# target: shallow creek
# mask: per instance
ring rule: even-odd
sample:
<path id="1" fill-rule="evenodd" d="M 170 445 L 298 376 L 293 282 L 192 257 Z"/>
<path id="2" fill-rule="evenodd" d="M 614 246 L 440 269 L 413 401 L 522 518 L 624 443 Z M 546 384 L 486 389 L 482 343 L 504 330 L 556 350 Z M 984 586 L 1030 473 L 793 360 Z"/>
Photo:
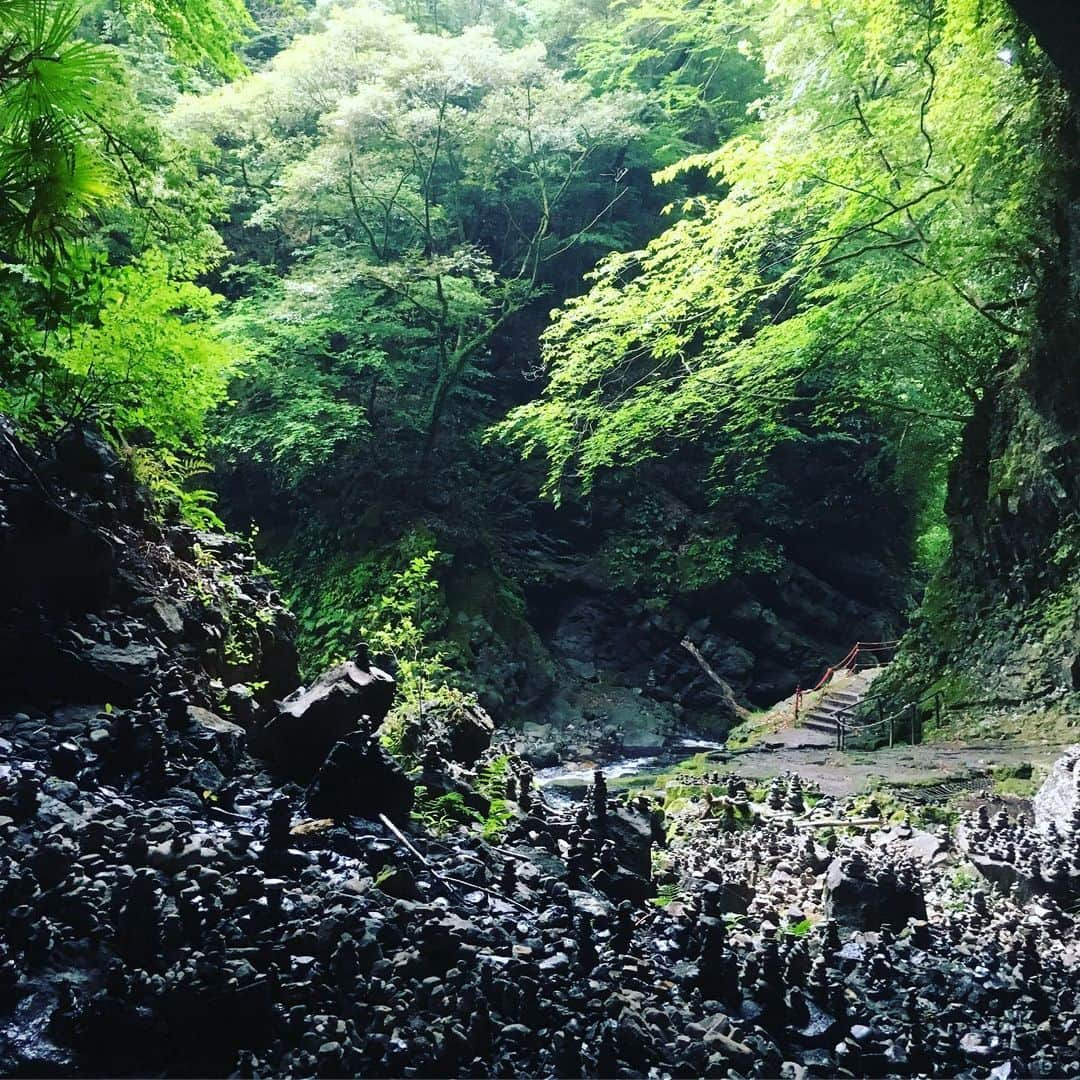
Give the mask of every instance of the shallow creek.
<path id="1" fill-rule="evenodd" d="M 673 741 L 660 752 L 633 756 L 625 756 L 604 761 L 570 761 L 536 771 L 536 781 L 550 800 L 556 803 L 569 803 L 582 800 L 592 780 L 594 769 L 601 768 L 608 781 L 631 776 L 640 776 L 659 773 L 682 761 L 707 751 L 724 749 L 724 743 L 697 737 L 684 737 Z"/>

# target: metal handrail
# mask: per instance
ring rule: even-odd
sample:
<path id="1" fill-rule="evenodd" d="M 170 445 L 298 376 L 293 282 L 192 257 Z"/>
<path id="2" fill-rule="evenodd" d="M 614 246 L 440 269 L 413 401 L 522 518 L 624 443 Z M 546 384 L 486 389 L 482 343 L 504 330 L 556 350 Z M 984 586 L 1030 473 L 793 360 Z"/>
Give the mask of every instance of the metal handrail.
<path id="1" fill-rule="evenodd" d="M 844 719 L 844 713 L 839 713 L 836 718 L 837 730 L 837 748 L 843 751 L 848 734 L 858 734 L 888 725 L 890 748 L 895 744 L 896 723 L 907 717 L 910 727 L 910 745 L 917 745 L 918 715 L 920 707 L 930 701 L 934 702 L 936 722 L 940 723 L 941 712 L 943 707 L 943 691 L 935 690 L 901 707 L 898 711 L 887 716 L 882 715 L 883 711 L 879 706 L 879 720 L 858 724 L 851 724 Z M 863 699 L 861 705 L 868 699 Z"/>
<path id="2" fill-rule="evenodd" d="M 815 685 L 804 690 L 800 682 L 796 685 L 795 695 L 794 718 L 797 724 L 798 722 L 804 696 L 822 691 L 837 673 L 843 671 L 854 672 L 858 670 L 858 657 L 863 653 L 876 653 L 895 650 L 899 645 L 899 639 L 890 641 L 868 642 L 857 641 L 840 662 L 834 665 L 827 665 L 824 673 Z M 876 666 L 883 666 L 879 662 Z"/>

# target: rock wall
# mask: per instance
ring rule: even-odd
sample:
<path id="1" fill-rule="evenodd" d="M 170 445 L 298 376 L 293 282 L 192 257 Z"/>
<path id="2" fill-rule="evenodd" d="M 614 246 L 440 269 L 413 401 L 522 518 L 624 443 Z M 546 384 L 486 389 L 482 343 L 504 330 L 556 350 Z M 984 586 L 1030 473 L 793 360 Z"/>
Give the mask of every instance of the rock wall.
<path id="1" fill-rule="evenodd" d="M 0 703 L 48 712 L 49 708 L 94 703 L 126 707 L 150 691 L 165 693 L 184 687 L 196 707 L 234 709 L 245 717 L 298 683 L 293 621 L 269 579 L 257 569 L 253 555 L 235 538 L 176 525 L 163 529 L 151 520 L 147 498 L 127 476 L 124 464 L 99 436 L 86 429 L 69 430 L 46 454 L 37 454 L 20 441 L 10 423 L 0 416 L 0 596 Z"/>
<path id="2" fill-rule="evenodd" d="M 1075 114 L 1069 118 L 1060 134 L 1066 164 L 1055 221 L 1056 241 L 1039 294 L 1036 330 L 1030 347 L 1002 357 L 964 434 L 962 449 L 951 473 L 947 506 L 953 545 L 948 564 L 929 588 L 916 629 L 890 677 L 890 684 L 908 694 L 937 684 L 949 699 L 986 707 L 1021 706 L 1027 711 L 1075 712 L 1080 696 L 1080 294 L 1080 172 Z M 1018 10 L 1037 7 L 1047 16 L 1051 9 L 1037 3 L 1017 4 Z M 1074 57 L 1070 77 L 1079 81 Z M 1057 41 L 1049 41 L 1048 50 L 1055 55 Z"/>
<path id="3" fill-rule="evenodd" d="M 708 483 L 700 456 L 646 468 L 635 478 L 610 476 L 585 503 L 536 510 L 537 535 L 507 558 L 507 577 L 524 582 L 525 617 L 557 673 L 545 698 L 488 704 L 502 716 L 542 722 L 543 741 L 576 726 L 646 746 L 651 733 L 682 728 L 720 738 L 744 709 L 772 705 L 840 659 L 855 642 L 898 638 L 911 597 L 910 521 L 890 484 L 869 482 L 871 448 L 848 440 L 824 438 L 778 451 L 769 462 L 769 490 L 711 505 L 704 498 Z"/>

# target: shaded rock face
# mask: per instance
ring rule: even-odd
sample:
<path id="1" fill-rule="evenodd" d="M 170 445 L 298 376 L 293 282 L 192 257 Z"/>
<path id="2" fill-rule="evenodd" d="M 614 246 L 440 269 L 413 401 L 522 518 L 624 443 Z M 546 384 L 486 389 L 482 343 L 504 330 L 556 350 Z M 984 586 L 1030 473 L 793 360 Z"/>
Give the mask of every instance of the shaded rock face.
<path id="1" fill-rule="evenodd" d="M 528 618 L 559 667 L 561 688 L 577 684 L 628 687 L 667 711 L 673 721 L 720 734 L 738 718 L 738 707 L 772 705 L 844 655 L 855 640 L 890 640 L 899 637 L 907 595 L 909 525 L 894 498 L 852 478 L 860 473 L 865 448 L 814 443 L 813 452 L 794 447 L 778 450 L 768 466 L 774 485 L 767 511 L 753 499 L 733 510 L 734 524 L 715 521 L 700 497 L 708 482 L 700 461 L 651 466 L 632 479 L 613 477 L 598 484 L 588 507 L 569 505 L 542 518 L 544 535 L 558 540 L 558 558 L 532 551 L 526 595 Z M 780 551 L 757 571 L 752 557 L 732 554 L 729 573 L 718 568 L 713 578 L 701 552 L 722 541 L 724 527 L 738 533 L 743 548 Z M 566 709 L 549 707 L 543 718 L 562 725 Z M 759 534 L 764 513 L 770 521 L 767 539 Z"/>
<path id="2" fill-rule="evenodd" d="M 395 682 L 389 674 L 369 664 L 365 652 L 325 672 L 309 687 L 301 687 L 278 704 L 275 715 L 261 732 L 261 741 L 268 755 L 282 773 L 300 779 L 309 778 L 318 768 L 338 741 L 361 728 L 373 732 L 389 712 L 394 696 Z"/>
<path id="3" fill-rule="evenodd" d="M 495 729 L 493 718 L 481 707 L 466 700 L 449 704 L 429 700 L 423 703 L 422 715 L 407 724 L 401 746 L 406 753 L 420 756 L 426 746 L 435 745 L 443 757 L 463 765 L 473 765 L 490 746 Z"/>
<path id="4" fill-rule="evenodd" d="M 849 930 L 876 930 L 887 924 L 895 930 L 902 929 L 909 920 L 926 920 L 926 904 L 921 892 L 892 873 L 869 874 L 860 856 L 856 854 L 853 858 L 832 860 L 828 868 L 825 880 L 825 915 Z"/>
<path id="5" fill-rule="evenodd" d="M 1071 831 L 1074 817 L 1080 804 L 1080 745 L 1071 748 L 1056 761 L 1033 800 L 1035 826 L 1041 833 L 1049 833 L 1052 829 L 1063 834 Z"/>
<path id="6" fill-rule="evenodd" d="M 100 702 L 126 706 L 183 670 L 205 706 L 211 704 L 211 683 L 266 682 L 264 697 L 291 689 L 298 682 L 293 623 L 270 582 L 257 573 L 254 559 L 239 542 L 178 525 L 165 531 L 149 519 L 149 504 L 107 444 L 92 431 L 74 428 L 52 449 L 39 454 L 20 441 L 8 421 L 0 416 L 0 634 L 0 701 L 41 703 Z"/>
<path id="7" fill-rule="evenodd" d="M 400 824 L 407 824 L 413 801 L 413 785 L 400 767 L 373 736 L 365 732 L 354 732 L 334 744 L 325 758 L 307 793 L 307 804 L 313 814 L 341 819 L 351 815 L 374 818 L 383 813 Z"/>
<path id="8" fill-rule="evenodd" d="M 608 812 L 604 817 L 602 829 L 604 835 L 612 840 L 618 853 L 619 861 L 629 870 L 647 881 L 651 878 L 651 848 L 654 837 L 649 815 L 641 810 L 630 807 L 619 807 Z"/>
<path id="9" fill-rule="evenodd" d="M 1055 196 L 1055 243 L 1046 255 L 1031 345 L 1004 355 L 990 377 L 965 431 L 960 453 L 951 471 L 947 507 L 953 550 L 943 571 L 929 589 L 924 611 L 892 677 L 924 685 L 941 678 L 954 696 L 1003 705 L 1055 708 L 1068 715 L 1080 704 L 1080 466 L 1080 380 L 1076 375 L 1080 341 L 1080 140 L 1074 111 L 1055 134 L 1067 168 Z M 1043 0 L 1013 0 L 1019 14 L 1030 17 L 1040 45 L 1061 64 L 1077 101 L 1080 68 L 1065 42 L 1076 40 L 1075 14 L 1069 6 Z"/>

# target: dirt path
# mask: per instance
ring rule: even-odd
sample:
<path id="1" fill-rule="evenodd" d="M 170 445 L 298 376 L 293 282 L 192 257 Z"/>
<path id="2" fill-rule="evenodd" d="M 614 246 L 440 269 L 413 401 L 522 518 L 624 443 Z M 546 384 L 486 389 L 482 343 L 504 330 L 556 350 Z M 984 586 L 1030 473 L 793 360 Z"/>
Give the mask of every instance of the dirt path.
<path id="1" fill-rule="evenodd" d="M 721 773 L 736 772 L 751 779 L 766 779 L 789 770 L 797 772 L 806 780 L 813 780 L 827 795 L 844 795 L 862 792 L 880 782 L 903 784 L 944 780 L 1002 765 L 1030 764 L 1047 768 L 1063 751 L 1068 743 L 1025 742 L 931 743 L 870 751 L 837 751 L 827 740 L 813 741 L 813 733 L 800 729 L 788 729 L 744 750 L 717 752 L 715 769 Z"/>

